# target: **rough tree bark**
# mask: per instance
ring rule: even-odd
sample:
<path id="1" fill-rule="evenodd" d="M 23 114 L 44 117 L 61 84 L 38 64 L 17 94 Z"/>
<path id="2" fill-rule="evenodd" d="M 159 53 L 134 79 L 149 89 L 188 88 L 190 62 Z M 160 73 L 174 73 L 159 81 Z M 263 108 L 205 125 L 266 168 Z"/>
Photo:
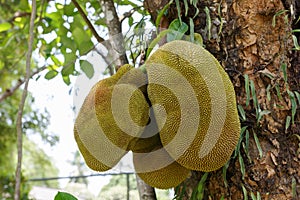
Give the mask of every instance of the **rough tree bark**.
<path id="1" fill-rule="evenodd" d="M 239 159 L 231 159 L 227 171 L 227 187 L 222 176 L 222 169 L 209 173 L 204 192 L 204 199 L 244 199 L 243 188 L 247 190 L 249 199 L 252 191 L 255 195 L 258 191 L 263 199 L 300 199 L 300 166 L 299 141 L 295 135 L 300 133 L 300 112 L 298 107 L 295 118 L 295 123 L 286 130 L 285 126 L 287 117 L 291 115 L 291 101 L 287 90 L 300 92 L 300 55 L 299 51 L 292 50 L 293 46 L 291 34 L 292 29 L 300 28 L 300 23 L 294 24 L 300 15 L 300 2 L 295 0 L 200 0 L 197 5 L 199 12 L 194 19 L 195 31 L 203 36 L 205 46 L 219 61 L 229 75 L 235 87 L 237 104 L 242 106 L 246 112 L 246 121 L 242 122 L 241 126 L 247 126 L 249 133 L 249 149 L 248 156 L 244 149 L 240 151 L 245 164 L 245 174 L 243 180 Z M 249 80 L 253 81 L 257 97 L 261 110 L 269 110 L 269 114 L 264 115 L 258 124 L 253 98 L 250 99 L 249 105 L 246 104 L 245 75 L 249 76 Z M 193 190 L 197 185 L 201 177 L 202 172 L 193 172 L 191 176 L 181 185 L 185 185 L 184 199 L 190 199 Z M 144 5 L 152 16 L 152 20 L 156 19 L 157 12 L 169 1 L 144 0 Z M 195 15 L 197 9 L 193 5 L 189 5 L 188 15 L 186 17 L 184 2 L 180 0 L 181 8 L 181 16 L 183 21 L 189 24 L 189 19 Z M 174 2 L 167 11 L 166 19 L 170 22 L 179 16 Z M 262 150 L 262 157 L 259 156 L 259 150 L 254 139 L 254 134 L 256 134 Z M 207 6 L 211 22 L 211 27 L 208 26 L 207 14 L 204 10 Z M 282 66 L 287 66 L 287 82 L 285 81 Z M 281 15 L 277 14 L 286 9 Z M 296 34 L 299 42 L 300 36 Z M 208 34 L 208 27 L 211 33 Z M 183 191 L 183 187 L 179 191 Z"/>

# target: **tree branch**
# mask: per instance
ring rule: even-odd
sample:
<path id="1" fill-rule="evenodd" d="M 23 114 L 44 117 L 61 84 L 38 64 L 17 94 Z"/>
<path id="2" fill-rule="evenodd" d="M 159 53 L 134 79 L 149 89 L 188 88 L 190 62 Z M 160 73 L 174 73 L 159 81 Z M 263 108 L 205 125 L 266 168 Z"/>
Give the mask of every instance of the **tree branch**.
<path id="1" fill-rule="evenodd" d="M 110 41 L 112 49 L 109 49 L 110 55 L 114 56 L 113 59 L 117 71 L 120 66 L 121 66 L 128 63 L 128 61 L 125 52 L 124 43 L 124 39 L 122 33 L 121 23 L 118 16 L 114 5 L 114 1 L 112 0 L 100 0 L 100 4 L 104 13 L 109 33 Z"/>
<path id="2" fill-rule="evenodd" d="M 133 12 L 137 12 L 135 11 L 139 9 L 143 6 L 137 6 L 139 7 L 135 7 L 129 11 L 124 13 L 123 15 L 119 17 L 119 21 L 122 23 L 125 19 L 130 17 L 135 13 Z"/>
<path id="3" fill-rule="evenodd" d="M 17 130 L 17 149 L 18 155 L 16 171 L 15 175 L 16 181 L 14 197 L 14 200 L 20 200 L 21 176 L 22 162 L 23 139 L 22 138 L 23 134 L 22 127 L 22 118 L 25 102 L 27 95 L 28 86 L 30 78 L 30 69 L 32 53 L 34 36 L 34 22 L 36 15 L 36 0 L 32 0 L 32 9 L 30 21 L 29 37 L 28 46 L 28 50 L 26 58 L 26 69 L 25 84 L 21 99 L 17 116 L 16 128 Z"/>
<path id="4" fill-rule="evenodd" d="M 25 83 L 26 79 L 22 80 L 23 79 L 18 79 L 18 83 L 14 86 L 9 89 L 6 89 L 6 91 L 0 95 L 0 103 L 8 97 L 14 94 L 14 93 L 19 87 Z M 46 67 L 42 67 L 38 69 L 35 72 L 31 73 L 30 78 L 31 78 L 35 75 L 46 69 Z"/>
<path id="5" fill-rule="evenodd" d="M 76 0 L 71 0 L 72 2 L 78 10 L 78 11 L 84 20 L 87 24 L 92 33 L 99 43 L 103 42 L 105 40 L 101 37 L 100 37 L 94 27 L 90 21 L 87 17 L 87 15 L 86 15 L 81 7 Z"/>
<path id="6" fill-rule="evenodd" d="M 139 193 L 140 199 L 141 200 L 157 200 L 156 193 L 155 194 L 155 189 L 152 187 L 148 185 L 136 174 L 137 185 Z"/>
<path id="7" fill-rule="evenodd" d="M 23 17 L 31 16 L 31 13 L 29 12 L 22 12 L 18 11 L 14 13 L 13 17 L 8 20 L 8 22 L 12 23 L 16 18 Z"/>

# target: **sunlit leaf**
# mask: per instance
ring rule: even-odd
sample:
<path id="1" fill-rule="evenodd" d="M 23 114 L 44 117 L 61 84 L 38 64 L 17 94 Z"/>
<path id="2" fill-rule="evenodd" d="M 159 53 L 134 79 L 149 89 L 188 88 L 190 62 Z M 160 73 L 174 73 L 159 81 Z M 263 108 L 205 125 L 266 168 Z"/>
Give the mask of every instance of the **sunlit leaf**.
<path id="1" fill-rule="evenodd" d="M 12 26 L 10 23 L 6 22 L 5 23 L 1 23 L 0 26 L 0 32 L 3 32 L 9 30 Z"/>

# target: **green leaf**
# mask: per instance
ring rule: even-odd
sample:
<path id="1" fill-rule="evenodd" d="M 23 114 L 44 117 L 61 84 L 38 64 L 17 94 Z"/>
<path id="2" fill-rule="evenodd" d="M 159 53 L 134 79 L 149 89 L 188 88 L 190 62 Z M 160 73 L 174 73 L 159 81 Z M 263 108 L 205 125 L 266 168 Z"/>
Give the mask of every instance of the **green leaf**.
<path id="1" fill-rule="evenodd" d="M 94 75 L 94 70 L 93 65 L 89 62 L 85 60 L 80 60 L 80 66 L 81 70 L 85 73 L 88 78 L 91 79 Z"/>
<path id="2" fill-rule="evenodd" d="M 201 35 L 202 34 L 196 33 L 194 33 L 194 43 L 199 45 L 203 46 L 203 39 Z"/>
<path id="3" fill-rule="evenodd" d="M 296 36 L 294 35 L 292 35 L 293 42 L 295 47 L 295 50 L 300 50 L 300 47 Z"/>
<path id="4" fill-rule="evenodd" d="M 0 26 L 0 32 L 3 32 L 9 30 L 12 26 L 10 23 L 6 22 L 5 23 L 1 23 Z"/>
<path id="5" fill-rule="evenodd" d="M 75 7 L 73 3 L 71 3 L 69 4 L 64 6 L 64 14 L 67 16 L 73 16 L 78 12 L 74 12 Z"/>
<path id="6" fill-rule="evenodd" d="M 65 63 L 64 61 L 65 65 L 69 65 L 71 63 L 75 63 L 75 62 L 77 58 L 75 54 L 76 53 L 71 52 L 73 53 L 68 53 L 64 54 Z"/>
<path id="7" fill-rule="evenodd" d="M 252 200 L 257 200 L 257 199 L 253 192 L 251 191 L 250 195 Z"/>
<path id="8" fill-rule="evenodd" d="M 60 10 L 64 8 L 64 6 L 60 3 L 56 3 L 55 6 L 57 10 Z"/>
<path id="9" fill-rule="evenodd" d="M 50 21 L 50 26 L 52 26 L 58 28 L 64 23 L 64 19 L 62 18 L 62 14 L 59 12 L 53 12 L 45 15 L 47 16 L 45 17 L 52 19 L 48 21 Z"/>
<path id="10" fill-rule="evenodd" d="M 261 200 L 261 196 L 259 192 L 257 190 L 257 200 Z"/>
<path id="11" fill-rule="evenodd" d="M 56 195 L 54 200 L 77 200 L 77 198 L 72 195 L 68 193 L 62 192 L 58 192 L 57 195 Z"/>
<path id="12" fill-rule="evenodd" d="M 69 64 L 63 67 L 63 68 L 61 72 L 62 76 L 69 76 L 69 75 L 74 73 L 75 69 L 75 65 L 71 63 L 72 64 Z"/>
<path id="13" fill-rule="evenodd" d="M 228 160 L 224 166 L 222 168 L 222 175 L 225 187 L 227 188 L 228 187 L 227 174 L 227 170 L 229 166 L 230 162 L 230 160 Z"/>
<path id="14" fill-rule="evenodd" d="M 206 14 L 206 29 L 208 37 L 208 40 L 212 39 L 211 38 L 211 30 L 212 24 L 210 15 L 210 11 L 208 7 L 206 6 L 204 10 Z"/>
<path id="15" fill-rule="evenodd" d="M 246 106 L 248 106 L 250 101 L 250 92 L 249 81 L 249 77 L 246 73 L 244 76 L 245 81 L 245 85 L 246 97 Z"/>
<path id="16" fill-rule="evenodd" d="M 63 78 L 63 82 L 64 80 L 65 84 L 70 85 L 71 81 L 70 82 L 70 77 L 68 76 L 62 76 Z"/>
<path id="17" fill-rule="evenodd" d="M 255 132 L 253 132 L 254 138 L 257 148 L 259 152 L 259 157 L 262 158 L 263 154 L 261 146 L 258 138 Z"/>
<path id="18" fill-rule="evenodd" d="M 171 0 L 168 4 L 167 3 L 161 11 L 160 10 L 157 16 L 155 24 L 157 28 L 158 27 L 159 27 L 160 22 L 162 17 L 165 13 L 166 11 L 173 2 L 173 0 Z"/>
<path id="19" fill-rule="evenodd" d="M 247 120 L 246 119 L 246 115 L 244 110 L 242 106 L 240 105 L 238 105 L 238 109 L 243 121 Z"/>
<path id="20" fill-rule="evenodd" d="M 76 43 L 79 45 L 83 43 L 91 40 L 91 38 L 83 28 L 75 27 L 73 31 L 72 30 L 72 34 Z"/>
<path id="21" fill-rule="evenodd" d="M 240 166 L 240 168 L 242 175 L 242 180 L 244 180 L 245 176 L 245 165 L 243 159 L 243 158 L 240 152 L 239 151 L 238 158 Z"/>
<path id="22" fill-rule="evenodd" d="M 65 35 L 66 36 L 61 36 L 61 41 L 63 48 L 68 48 L 72 50 L 72 52 L 75 52 L 77 48 L 77 44 L 70 38 Z"/>
<path id="23" fill-rule="evenodd" d="M 292 124 L 294 124 L 294 120 L 297 108 L 297 104 L 294 93 L 288 90 L 287 91 L 287 92 L 289 95 L 291 103 L 292 109 Z"/>
<path id="24" fill-rule="evenodd" d="M 256 110 L 258 112 L 259 111 L 258 107 L 259 109 L 258 100 L 256 94 L 255 86 L 253 81 L 251 79 L 250 82 L 250 86 L 251 92 L 253 99 L 253 103 Z"/>
<path id="25" fill-rule="evenodd" d="M 233 158 L 237 158 L 236 157 L 238 154 L 240 150 L 240 146 L 242 142 L 244 133 L 248 127 L 246 126 L 244 126 L 241 128 L 239 140 L 235 150 Z"/>
<path id="26" fill-rule="evenodd" d="M 257 119 L 257 123 L 258 125 L 261 119 L 262 119 L 263 115 L 266 115 L 271 113 L 271 111 L 267 110 L 262 110 L 262 112 L 259 108 Z"/>
<path id="27" fill-rule="evenodd" d="M 205 172 L 202 176 L 199 182 L 197 189 L 198 194 L 197 195 L 197 200 L 202 200 L 204 196 L 204 192 L 205 182 L 207 178 L 209 173 L 207 172 Z"/>
<path id="28" fill-rule="evenodd" d="M 48 71 L 45 76 L 45 79 L 49 80 L 54 78 L 58 73 L 56 70 L 50 70 L 52 71 Z"/>
<path id="29" fill-rule="evenodd" d="M 244 185 L 242 183 L 241 187 L 242 185 L 243 197 L 244 195 L 244 200 L 248 200 L 248 196 L 247 191 Z"/>
<path id="30" fill-rule="evenodd" d="M 177 12 L 178 14 L 178 18 L 181 24 L 182 21 L 181 16 L 181 10 L 179 0 L 175 0 Z"/>
<path id="31" fill-rule="evenodd" d="M 51 57 L 50 55 L 51 60 L 53 61 L 55 65 L 59 66 L 63 65 L 62 64 L 56 56 L 52 55 Z"/>
<path id="32" fill-rule="evenodd" d="M 286 118 L 285 129 L 286 130 L 289 128 L 291 120 L 291 116 L 288 115 Z"/>
<path id="33" fill-rule="evenodd" d="M 282 63 L 281 66 L 282 72 L 283 70 L 284 80 L 286 84 L 287 82 L 287 65 L 284 63 Z"/>
<path id="34" fill-rule="evenodd" d="M 283 99 L 281 94 L 279 85 L 276 83 L 275 88 L 277 95 L 277 97 L 280 99 L 278 100 L 282 100 Z"/>
<path id="35" fill-rule="evenodd" d="M 245 135 L 245 144 L 244 149 L 250 162 L 251 162 L 251 158 L 249 154 L 249 139 L 250 135 L 249 137 L 249 132 L 250 131 L 246 130 Z"/>
<path id="36" fill-rule="evenodd" d="M 100 25 L 106 27 L 106 25 L 107 27 L 106 22 L 104 18 L 100 18 L 95 21 L 95 25 Z"/>
<path id="37" fill-rule="evenodd" d="M 89 41 L 83 42 L 80 44 L 79 43 L 78 51 L 79 49 L 79 53 L 82 57 L 82 55 L 86 55 L 87 53 L 93 49 L 94 45 L 90 40 Z"/>
<path id="38" fill-rule="evenodd" d="M 292 195 L 293 199 L 296 199 L 297 195 L 297 182 L 295 178 L 293 176 L 292 178 Z"/>
<path id="39" fill-rule="evenodd" d="M 272 22 L 272 26 L 275 27 L 276 25 L 276 17 L 277 17 L 289 11 L 287 10 L 281 10 L 276 13 L 275 14 L 273 17 Z"/>
<path id="40" fill-rule="evenodd" d="M 191 17 L 189 21 L 190 23 L 190 40 L 193 44 L 194 42 L 194 35 L 195 37 L 194 30 L 194 23 L 192 18 Z"/>
<path id="41" fill-rule="evenodd" d="M 300 104 L 300 94 L 296 91 L 294 91 L 295 94 L 297 98 L 298 102 L 299 106 Z"/>
<path id="42" fill-rule="evenodd" d="M 146 55 L 146 57 L 147 59 L 153 49 L 163 37 L 169 33 L 173 32 L 173 30 L 167 29 L 159 33 L 159 35 L 152 41 L 148 47 Z"/>
<path id="43" fill-rule="evenodd" d="M 187 0 L 184 0 L 185 14 L 186 17 L 188 15 L 188 11 L 189 9 Z"/>
<path id="44" fill-rule="evenodd" d="M 169 26 L 169 29 L 173 31 L 167 35 L 167 41 L 169 42 L 174 40 L 178 40 L 182 39 L 183 35 L 187 32 L 188 28 L 189 28 L 187 24 L 183 22 L 181 22 L 177 19 L 176 19 L 174 20 L 173 20 Z"/>
<path id="45" fill-rule="evenodd" d="M 131 27 L 133 25 L 133 21 L 134 21 L 132 16 L 131 15 L 128 19 L 128 25 Z"/>

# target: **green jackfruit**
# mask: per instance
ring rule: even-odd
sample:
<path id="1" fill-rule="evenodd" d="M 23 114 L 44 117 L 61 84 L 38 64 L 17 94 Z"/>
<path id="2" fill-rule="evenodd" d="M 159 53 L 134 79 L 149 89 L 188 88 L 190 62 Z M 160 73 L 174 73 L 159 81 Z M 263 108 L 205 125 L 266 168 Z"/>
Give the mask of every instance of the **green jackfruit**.
<path id="1" fill-rule="evenodd" d="M 149 107 L 143 93 L 133 84 L 137 84 L 140 80 L 134 75 L 136 74 L 132 66 L 126 65 L 121 67 L 117 73 L 109 78 L 99 81 L 91 90 L 85 100 L 76 119 L 74 130 L 75 138 L 82 154 L 88 166 L 93 169 L 99 171 L 105 171 L 116 165 L 123 155 L 124 155 L 130 150 L 137 146 L 136 144 L 144 130 L 144 125 L 145 127 L 149 120 Z"/>
<path id="2" fill-rule="evenodd" d="M 214 57 L 210 53 L 200 46 L 186 41 L 173 41 L 164 45 L 154 52 L 146 62 L 146 69 L 148 77 L 148 96 L 152 105 L 158 105 L 154 111 L 158 126 L 160 130 L 160 136 L 163 146 L 173 159 L 181 165 L 191 170 L 208 171 L 213 171 L 223 166 L 230 157 L 238 141 L 240 132 L 240 126 L 236 106 L 234 89 L 229 77 Z"/>
<path id="3" fill-rule="evenodd" d="M 170 188 L 175 187 L 185 180 L 190 174 L 190 170 L 180 165 L 172 159 L 162 146 L 157 146 L 154 152 L 148 153 L 133 153 L 133 159 L 135 170 L 138 175 L 144 182 L 153 187 L 162 189 L 166 189 Z"/>
<path id="4" fill-rule="evenodd" d="M 91 90 L 84 102 L 76 119 L 74 130 L 75 138 L 79 148 L 89 167 L 98 171 L 104 171 L 113 167 L 129 150 L 133 151 L 133 160 L 136 173 L 147 183 L 151 186 L 164 189 L 176 186 L 189 176 L 190 170 L 207 171 L 213 171 L 223 166 L 230 157 L 238 141 L 240 132 L 240 126 L 236 106 L 234 89 L 230 80 L 226 73 L 215 58 L 207 51 L 198 45 L 183 41 L 174 41 L 164 45 L 151 55 L 146 62 L 147 75 L 128 65 L 122 66 L 114 76 L 100 81 Z"/>

